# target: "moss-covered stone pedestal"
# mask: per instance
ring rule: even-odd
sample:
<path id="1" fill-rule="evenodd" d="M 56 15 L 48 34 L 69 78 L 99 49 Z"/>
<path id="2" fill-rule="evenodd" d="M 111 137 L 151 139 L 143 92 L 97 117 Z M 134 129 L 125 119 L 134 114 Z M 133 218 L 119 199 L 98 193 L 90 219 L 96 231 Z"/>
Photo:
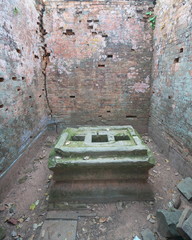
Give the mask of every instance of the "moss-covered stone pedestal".
<path id="1" fill-rule="evenodd" d="M 53 208 L 61 207 L 64 202 L 104 202 L 124 200 L 153 200 L 153 193 L 147 181 L 148 177 L 148 170 L 154 166 L 155 161 L 148 147 L 144 144 L 136 131 L 130 126 L 112 126 L 110 127 L 92 127 L 70 128 L 64 130 L 50 155 L 49 162 L 49 167 L 53 172 L 53 178 L 54 182 L 51 188 L 50 195 L 49 205 Z"/>

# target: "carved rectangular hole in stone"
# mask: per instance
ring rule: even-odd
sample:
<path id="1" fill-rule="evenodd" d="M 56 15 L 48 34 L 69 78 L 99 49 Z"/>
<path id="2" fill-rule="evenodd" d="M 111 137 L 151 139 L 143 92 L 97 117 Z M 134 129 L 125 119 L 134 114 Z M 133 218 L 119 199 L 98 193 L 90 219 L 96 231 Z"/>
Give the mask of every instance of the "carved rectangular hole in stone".
<path id="1" fill-rule="evenodd" d="M 89 22 L 89 23 L 93 21 L 89 19 L 89 20 L 86 21 Z"/>
<path id="2" fill-rule="evenodd" d="M 4 78 L 2 77 L 0 77 L 0 82 L 3 82 L 4 80 Z"/>
<path id="3" fill-rule="evenodd" d="M 116 135 L 115 137 L 114 135 L 115 141 L 123 141 L 130 140 L 129 136 L 127 135 Z"/>
<path id="4" fill-rule="evenodd" d="M 181 59 L 179 57 L 174 59 L 174 63 L 179 63 L 179 59 Z"/>
<path id="5" fill-rule="evenodd" d="M 12 77 L 12 80 L 17 80 L 17 77 Z"/>
<path id="6" fill-rule="evenodd" d="M 107 38 L 109 36 L 106 34 L 102 34 L 102 37 Z"/>
<path id="7" fill-rule="evenodd" d="M 71 97 L 70 95 L 70 98 L 74 98 L 76 97 L 72 95 Z"/>
<path id="8" fill-rule="evenodd" d="M 63 34 L 71 36 L 69 35 L 75 35 L 75 34 L 72 29 L 66 29 L 66 32 Z"/>
<path id="9" fill-rule="evenodd" d="M 184 52 L 183 51 L 183 48 L 180 48 L 180 53 Z"/>
<path id="10" fill-rule="evenodd" d="M 92 135 L 92 142 L 108 142 L 108 136 L 106 135 Z"/>
<path id="11" fill-rule="evenodd" d="M 99 20 L 94 20 L 94 22 L 99 22 Z"/>
<path id="12" fill-rule="evenodd" d="M 89 28 L 87 29 L 93 29 L 93 25 L 91 25 L 87 27 Z"/>
<path id="13" fill-rule="evenodd" d="M 85 136 L 81 135 L 75 135 L 77 136 L 72 136 L 71 139 L 71 141 L 84 141 L 85 140 Z"/>
<path id="14" fill-rule="evenodd" d="M 105 67 L 105 65 L 103 64 L 98 64 L 98 67 L 103 68 L 101 67 Z"/>
<path id="15" fill-rule="evenodd" d="M 113 55 L 109 54 L 108 56 L 107 54 L 107 58 L 113 58 Z"/>

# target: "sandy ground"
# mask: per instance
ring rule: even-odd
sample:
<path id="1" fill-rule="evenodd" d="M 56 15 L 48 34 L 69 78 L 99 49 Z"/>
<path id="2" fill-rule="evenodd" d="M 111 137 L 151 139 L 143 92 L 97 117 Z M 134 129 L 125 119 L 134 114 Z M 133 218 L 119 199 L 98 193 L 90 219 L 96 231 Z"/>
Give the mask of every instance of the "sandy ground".
<path id="1" fill-rule="evenodd" d="M 122 202 L 106 204 L 99 204 L 87 205 L 87 208 L 96 213 L 96 217 L 92 217 L 80 218 L 78 222 L 77 237 L 78 240 L 132 240 L 135 235 L 141 237 L 140 233 L 143 229 L 148 228 L 152 230 L 157 235 L 157 239 L 165 240 L 161 237 L 157 233 L 157 225 L 155 215 L 157 209 L 161 208 L 168 209 L 168 203 L 175 195 L 180 195 L 182 202 L 180 208 L 181 209 L 189 205 L 185 198 L 179 194 L 176 186 L 182 178 L 170 164 L 169 160 L 164 157 L 159 151 L 157 147 L 151 139 L 144 135 L 144 140 L 154 153 L 157 163 L 155 167 L 150 171 L 149 182 L 153 187 L 155 195 L 155 202 Z M 51 173 L 47 167 L 48 156 L 51 148 L 54 144 L 56 139 L 54 136 L 48 136 L 41 148 L 37 153 L 34 148 L 34 158 L 30 159 L 30 164 L 20 169 L 20 176 L 15 183 L 14 187 L 0 205 L 0 218 L 1 224 L 6 230 L 6 235 L 5 240 L 10 240 L 14 239 L 21 240 L 37 240 L 41 230 L 41 226 L 46 217 L 48 202 L 48 196 L 51 178 Z"/>

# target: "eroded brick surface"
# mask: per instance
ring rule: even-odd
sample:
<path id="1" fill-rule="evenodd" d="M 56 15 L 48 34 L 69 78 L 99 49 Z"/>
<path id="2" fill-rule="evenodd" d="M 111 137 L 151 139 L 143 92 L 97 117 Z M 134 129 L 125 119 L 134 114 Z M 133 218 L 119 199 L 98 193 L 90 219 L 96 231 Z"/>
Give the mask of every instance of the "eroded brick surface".
<path id="1" fill-rule="evenodd" d="M 42 45 L 39 32 L 38 20 L 39 13 L 34 4 L 34 1 L 28 0 L 19 1 L 13 0 L 0 1 L 0 13 L 1 17 L 0 24 L 0 90 L 1 88 L 0 102 L 0 172 L 10 165 L 12 161 L 16 159 L 26 144 L 32 140 L 39 130 L 45 123 L 47 119 L 45 109 L 45 95 L 44 82 L 41 67 L 41 54 L 40 50 Z"/>
<path id="2" fill-rule="evenodd" d="M 47 33 L 45 37 L 45 41 L 47 45 L 47 50 L 50 54 L 47 70 L 47 78 L 48 96 L 54 119 L 61 121 L 69 125 L 85 125 L 106 124 L 110 125 L 119 124 L 131 124 L 141 132 L 146 132 L 149 114 L 150 84 L 150 80 L 152 53 L 152 31 L 146 18 L 146 13 L 153 8 L 152 1 L 119 1 L 108 3 L 103 1 L 77 2 L 46 1 L 46 11 L 44 17 L 44 26 Z"/>
<path id="3" fill-rule="evenodd" d="M 192 6 L 190 0 L 185 1 L 177 0 L 162 0 L 157 2 L 156 10 L 157 20 L 154 35 L 154 48 L 153 71 L 153 84 L 151 106 L 151 112 L 150 131 L 159 144 L 163 139 L 167 139 L 167 152 L 171 151 L 171 148 L 175 148 L 180 153 L 182 153 L 184 158 L 190 160 L 190 152 L 192 148 L 192 99 L 191 95 L 192 91 L 192 29 Z M 171 155 L 173 160 L 178 157 L 173 152 L 169 154 Z M 180 164 L 179 168 L 181 169 L 185 166 Z M 188 167 L 183 172 L 187 171 Z"/>

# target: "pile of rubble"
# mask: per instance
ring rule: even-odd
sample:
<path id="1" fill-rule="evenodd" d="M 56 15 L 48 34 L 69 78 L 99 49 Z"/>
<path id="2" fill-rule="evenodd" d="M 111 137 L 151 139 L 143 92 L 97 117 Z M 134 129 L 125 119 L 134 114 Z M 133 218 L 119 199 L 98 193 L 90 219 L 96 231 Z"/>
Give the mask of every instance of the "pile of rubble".
<path id="1" fill-rule="evenodd" d="M 174 240 L 192 240 L 192 208 L 188 207 L 182 210 L 177 210 L 180 206 L 181 202 L 180 198 L 176 198 L 169 202 L 168 205 L 168 210 L 161 209 L 157 210 L 156 218 L 157 218 L 158 229 L 157 230 L 159 234 L 167 239 Z M 192 178 L 188 177 L 188 178 L 182 180 L 177 186 L 178 190 L 182 193 L 189 202 L 189 204 L 192 199 Z M 156 236 L 151 230 L 147 229 L 145 229 L 142 233 L 141 231 L 142 240 L 152 240 L 156 240 Z M 135 236 L 133 240 L 141 240 L 138 236 Z"/>
<path id="2" fill-rule="evenodd" d="M 167 238 L 177 240 L 175 239 L 182 240 L 192 240 L 192 212 L 191 208 L 187 207 L 187 208 L 182 211 L 182 210 L 173 209 L 171 210 L 158 210 L 157 213 L 158 227 L 158 231 L 161 235 L 162 236 Z"/>
<path id="3" fill-rule="evenodd" d="M 167 238 L 177 240 L 175 239 L 182 240 L 192 240 L 192 210 L 190 207 L 186 207 L 184 210 L 180 210 L 173 208 L 175 207 L 170 207 L 170 209 L 168 210 L 158 210 L 156 215 L 158 222 L 158 231 L 161 235 L 162 236 Z M 188 201 L 192 201 L 192 178 L 188 177 L 180 182 L 177 186 L 177 187 L 182 194 L 186 197 Z"/>

